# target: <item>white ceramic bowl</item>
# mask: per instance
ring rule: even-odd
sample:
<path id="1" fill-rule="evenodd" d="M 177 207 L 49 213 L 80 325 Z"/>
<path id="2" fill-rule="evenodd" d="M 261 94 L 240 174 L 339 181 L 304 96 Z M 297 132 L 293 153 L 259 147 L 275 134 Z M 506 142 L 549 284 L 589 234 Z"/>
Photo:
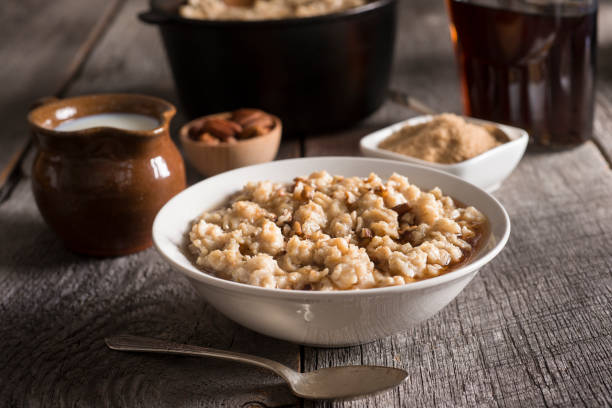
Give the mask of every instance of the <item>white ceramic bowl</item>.
<path id="1" fill-rule="evenodd" d="M 506 244 L 510 231 L 510 223 L 507 213 L 497 200 L 482 190 L 452 175 L 420 166 L 401 162 L 377 159 L 349 157 L 323 157 L 278 161 L 237 169 L 209 178 L 194 185 L 175 196 L 160 210 L 153 224 L 153 238 L 156 248 L 173 267 L 185 275 L 208 302 L 227 317 L 257 332 L 296 343 L 317 346 L 344 346 L 369 342 L 404 330 L 432 316 L 452 300 L 470 281 L 481 267 L 493 259 Z M 194 266 L 187 255 L 186 242 L 190 223 L 203 212 L 222 205 L 230 194 L 242 188 L 247 181 L 266 180 L 289 182 L 296 176 L 305 175 L 323 169 L 337 175 L 366 177 L 372 171 L 386 179 L 394 172 L 407 176 L 410 181 L 425 189 L 440 187 L 444 193 L 481 210 L 489 218 L 491 231 L 488 241 L 473 261 L 458 269 L 441 276 L 401 286 L 342 292 L 322 292 L 269 289 L 223 280 L 200 270 Z"/>
<path id="2" fill-rule="evenodd" d="M 495 191 L 510 174 L 519 162 L 525 151 L 528 141 L 528 134 L 525 130 L 518 128 L 478 119 L 466 117 L 467 121 L 479 124 L 490 124 L 498 127 L 509 137 L 510 141 L 468 160 L 454 164 L 442 164 L 429 162 L 387 150 L 378 147 L 382 141 L 405 126 L 411 126 L 430 121 L 433 116 L 425 115 L 412 118 L 381 129 L 362 138 L 360 142 L 360 149 L 365 156 L 392 159 L 418 164 L 435 169 L 444 171 L 462 178 L 489 192 Z"/>

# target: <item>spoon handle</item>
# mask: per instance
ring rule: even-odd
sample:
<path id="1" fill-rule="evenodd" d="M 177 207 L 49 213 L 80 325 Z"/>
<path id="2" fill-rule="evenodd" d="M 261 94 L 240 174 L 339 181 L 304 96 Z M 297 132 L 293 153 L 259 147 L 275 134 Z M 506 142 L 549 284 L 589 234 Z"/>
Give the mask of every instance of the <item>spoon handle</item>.
<path id="1" fill-rule="evenodd" d="M 182 344 L 151 338 L 129 335 L 120 335 L 110 337 L 105 339 L 107 346 L 112 349 L 122 351 L 144 352 L 202 357 L 209 357 L 249 364 L 265 368 L 271 370 L 282 377 L 289 382 L 294 381 L 299 374 L 293 370 L 273 360 L 257 356 L 211 348 Z"/>

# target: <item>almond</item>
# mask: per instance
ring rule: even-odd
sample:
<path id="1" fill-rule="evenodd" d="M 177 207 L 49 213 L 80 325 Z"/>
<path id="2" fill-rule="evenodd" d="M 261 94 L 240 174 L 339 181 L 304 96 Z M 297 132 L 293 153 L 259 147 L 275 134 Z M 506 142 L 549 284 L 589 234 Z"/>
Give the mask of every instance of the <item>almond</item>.
<path id="1" fill-rule="evenodd" d="M 240 124 L 244 127 L 258 127 L 265 128 L 269 130 L 274 126 L 274 120 L 270 115 L 264 114 L 262 116 L 254 117 L 244 121 Z"/>
<path id="2" fill-rule="evenodd" d="M 198 140 L 206 144 L 211 145 L 217 145 L 220 143 L 218 139 L 213 136 L 209 133 L 205 132 L 206 133 L 201 133 L 197 139 Z"/>
<path id="3" fill-rule="evenodd" d="M 269 128 L 258 126 L 248 126 L 244 128 L 242 132 L 238 134 L 238 138 L 241 139 L 247 139 L 263 135 L 268 133 L 270 130 Z"/>
<path id="4" fill-rule="evenodd" d="M 210 118 L 203 123 L 201 128 L 203 132 L 208 132 L 222 141 L 226 141 L 229 137 L 235 137 L 238 133 L 242 132 L 242 127 L 238 124 L 231 121 L 219 118 Z"/>
<path id="5" fill-rule="evenodd" d="M 243 108 L 237 110 L 232 113 L 231 120 L 241 125 L 241 126 L 245 126 L 248 122 L 252 120 L 266 115 L 266 113 L 257 109 Z"/>
<path id="6" fill-rule="evenodd" d="M 188 136 L 195 140 L 199 140 L 202 133 L 204 133 L 202 129 L 202 125 L 204 122 L 203 120 L 199 120 L 195 122 L 194 122 L 188 130 Z"/>

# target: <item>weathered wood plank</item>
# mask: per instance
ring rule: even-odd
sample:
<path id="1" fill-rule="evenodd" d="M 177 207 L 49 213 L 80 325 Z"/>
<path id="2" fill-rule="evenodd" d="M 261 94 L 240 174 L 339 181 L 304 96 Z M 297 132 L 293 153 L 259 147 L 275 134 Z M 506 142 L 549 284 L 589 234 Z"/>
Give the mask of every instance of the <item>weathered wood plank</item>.
<path id="1" fill-rule="evenodd" d="M 602 24 L 602 22 L 612 21 L 612 2 L 606 2 L 600 2 L 599 9 L 598 42 L 599 40 L 598 53 L 598 77 L 596 97 L 596 107 L 594 127 L 594 138 L 598 145 L 602 150 L 609 163 L 612 163 L 612 24 Z"/>
<path id="2" fill-rule="evenodd" d="M 305 370 L 332 365 L 368 363 L 405 367 L 412 374 L 402 387 L 390 393 L 350 403 L 306 403 L 306 406 L 514 406 L 519 405 L 602 406 L 612 404 L 611 367 L 612 336 L 609 306 L 612 295 L 611 181 L 608 166 L 591 143 L 576 149 L 548 154 L 529 154 L 497 194 L 508 209 L 513 221 L 513 235 L 507 248 L 451 305 L 427 322 L 402 334 L 359 347 L 326 350 L 305 348 Z M 261 354 L 297 368 L 299 362 L 298 347 L 260 336 L 230 322 L 199 299 L 186 281 L 170 270 L 153 250 L 123 258 L 94 260 L 66 252 L 42 222 L 34 206 L 27 179 L 20 183 L 9 201 L 0 206 L 0 305 L 4 324 L 0 326 L 0 383 L 0 406 L 204 406 L 293 405 L 297 401 L 279 379 L 257 369 L 208 360 L 161 356 L 131 355 L 105 350 L 102 338 L 122 331 Z M 401 2 L 401 28 L 392 84 L 440 110 L 459 111 L 457 78 L 441 2 Z M 71 94 L 107 91 L 137 91 L 175 100 L 161 45 L 153 29 L 136 23 L 135 12 L 147 7 L 144 1 L 131 2 L 90 60 L 81 77 L 70 89 Z M 412 115 L 402 107 L 387 103 L 376 115 L 349 132 L 309 139 L 305 143 L 306 154 L 354 154 L 362 134 Z M 299 142 L 284 142 L 278 157 L 300 155 Z M 612 127 L 603 114 L 599 129 Z M 185 120 L 177 117 L 174 128 Z"/>
<path id="3" fill-rule="evenodd" d="M 529 153 L 496 194 L 509 211 L 513 224 L 511 238 L 507 248 L 476 278 L 454 302 L 429 321 L 398 335 L 369 344 L 345 349 L 304 349 L 305 370 L 337 365 L 362 363 L 390 365 L 407 369 L 411 374 L 401 388 L 385 394 L 352 402 L 308 403 L 304 406 L 373 407 L 436 406 L 604 406 L 612 404 L 612 366 L 612 316 L 608 308 L 612 298 L 612 208 L 612 182 L 608 165 L 592 142 L 575 149 L 552 153 Z M 458 85 L 451 45 L 446 34 L 446 19 L 441 2 L 407 2 L 403 4 L 393 85 L 441 110 L 461 112 Z M 362 125 L 340 136 L 328 135 L 306 141 L 306 155 L 337 154 L 349 155 L 358 153 L 358 139 L 369 131 L 413 115 L 389 103 Z M 599 103 L 596 127 L 597 140 L 604 146 L 611 146 L 600 136 L 612 126 L 612 115 Z M 600 84 L 609 82 L 609 78 L 600 78 Z"/>
<path id="4" fill-rule="evenodd" d="M 608 163 L 612 164 L 612 86 L 604 81 L 598 88 L 596 99 L 597 102 L 595 111 L 594 128 L 594 140 L 600 148 Z"/>
<path id="5" fill-rule="evenodd" d="M 351 403 L 315 404 L 306 406 L 518 406 L 604 406 L 612 403 L 612 317 L 609 306 L 612 301 L 612 181 L 607 165 L 593 144 L 587 143 L 579 148 L 563 152 L 527 155 L 513 174 L 496 194 L 508 210 L 513 224 L 512 235 L 507 247 L 465 290 L 457 299 L 432 319 L 401 334 L 369 344 L 348 349 L 305 349 L 305 370 L 343 364 L 388 364 L 407 369 L 411 374 L 406 382 L 395 392 Z"/>
<path id="6" fill-rule="evenodd" d="M 178 406 L 288 406 L 299 403 L 280 378 L 264 370 L 215 360 L 121 353 L 109 350 L 104 346 L 103 337 L 119 333 L 132 333 L 263 355 L 299 369 L 299 346 L 261 336 L 229 321 L 200 299 L 186 279 L 172 270 L 153 249 L 122 258 L 95 259 L 79 256 L 66 251 L 40 218 L 29 189 L 29 181 L 26 177 L 18 186 L 11 198 L 0 207 L 0 230 L 9 242 L 0 251 L 0 305 L 5 323 L 0 326 L 0 344 L 4 345 L 0 358 L 0 401 L 12 406 L 140 406 L 155 407 Z M 160 41 L 155 29 L 137 22 L 136 13 L 148 7 L 147 1 L 128 2 L 85 65 L 81 74 L 68 90 L 68 95 L 101 92 L 141 92 L 159 96 L 176 103 L 172 81 Z M 284 145 L 279 155 L 290 156 L 296 152 L 293 144 Z M 185 121 L 180 115 L 173 123 L 174 130 Z M 191 182 L 199 180 L 200 176 L 190 171 Z"/>
<path id="7" fill-rule="evenodd" d="M 209 359 L 187 358 L 122 353 L 106 349 L 103 337 L 121 333 L 131 333 L 264 355 L 297 368 L 299 359 L 294 346 L 256 334 L 229 321 L 204 302 L 183 276 L 172 270 L 153 249 L 126 257 L 98 259 L 76 255 L 67 251 L 43 222 L 34 204 L 28 180 L 23 180 L 9 200 L 1 205 L 0 226 L 4 237 L 0 251 L 0 307 L 2 311 L 0 367 L 0 406 L 138 406 L 157 407 L 180 406 L 241 406 L 251 401 L 271 406 L 287 405 L 296 401 L 280 379 L 263 370 Z"/>
<path id="8" fill-rule="evenodd" d="M 3 45 L 0 49 L 0 88 L 3 94 L 0 98 L 0 120 L 3 125 L 0 134 L 0 188 L 4 185 L 14 164 L 16 164 L 29 139 L 26 117 L 30 104 L 40 97 L 55 94 L 61 82 L 68 79 L 70 63 L 77 67 L 79 61 L 73 59 L 93 25 L 111 4 L 107 3 L 86 4 L 80 1 L 66 0 L 51 2 L 6 0 L 0 3 L 0 35 L 3 40 Z"/>

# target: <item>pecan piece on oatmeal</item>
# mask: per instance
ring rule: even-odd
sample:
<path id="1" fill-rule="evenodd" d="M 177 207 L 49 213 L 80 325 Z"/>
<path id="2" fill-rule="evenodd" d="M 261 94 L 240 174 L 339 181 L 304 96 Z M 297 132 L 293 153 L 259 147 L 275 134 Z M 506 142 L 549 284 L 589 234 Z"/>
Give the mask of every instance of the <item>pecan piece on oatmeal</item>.
<path id="1" fill-rule="evenodd" d="M 399 230 L 399 239 L 400 243 L 409 243 L 414 246 L 414 238 L 412 234 L 412 233 L 418 229 L 418 226 L 410 225 L 402 227 Z"/>
<path id="2" fill-rule="evenodd" d="M 315 191 L 311 185 L 304 183 L 300 180 L 299 180 L 294 183 L 293 194 L 293 199 L 300 201 L 309 201 L 314 197 Z"/>
<path id="3" fill-rule="evenodd" d="M 392 208 L 390 208 L 398 214 L 398 217 L 400 217 L 411 210 L 411 206 L 407 203 L 404 203 L 397 205 Z"/>
<path id="4" fill-rule="evenodd" d="M 293 224 L 293 230 L 295 234 L 300 235 L 302 234 L 302 230 L 301 225 L 298 221 L 294 221 Z"/>
<path id="5" fill-rule="evenodd" d="M 387 192 L 387 190 L 385 187 L 381 186 L 378 186 L 373 189 L 373 191 L 374 193 L 380 196 L 384 196 Z"/>
<path id="6" fill-rule="evenodd" d="M 372 231 L 368 228 L 362 228 L 360 233 L 360 237 L 363 238 L 372 238 L 373 236 L 373 235 Z"/>

